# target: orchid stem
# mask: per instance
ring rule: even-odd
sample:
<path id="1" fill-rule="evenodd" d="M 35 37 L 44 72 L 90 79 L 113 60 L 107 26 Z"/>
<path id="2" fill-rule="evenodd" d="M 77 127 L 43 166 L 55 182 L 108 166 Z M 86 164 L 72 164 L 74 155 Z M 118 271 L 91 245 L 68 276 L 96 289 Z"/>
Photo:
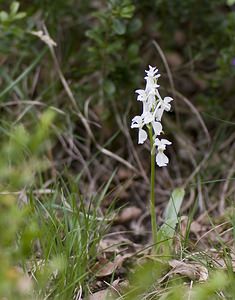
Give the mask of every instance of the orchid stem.
<path id="1" fill-rule="evenodd" d="M 157 225 L 155 207 L 155 151 L 153 151 L 154 147 L 153 131 L 152 127 L 149 127 L 150 146 L 151 156 L 151 183 L 150 202 L 150 210 L 151 220 L 152 234 L 152 238 L 154 246 L 154 249 L 156 249 L 157 241 Z"/>

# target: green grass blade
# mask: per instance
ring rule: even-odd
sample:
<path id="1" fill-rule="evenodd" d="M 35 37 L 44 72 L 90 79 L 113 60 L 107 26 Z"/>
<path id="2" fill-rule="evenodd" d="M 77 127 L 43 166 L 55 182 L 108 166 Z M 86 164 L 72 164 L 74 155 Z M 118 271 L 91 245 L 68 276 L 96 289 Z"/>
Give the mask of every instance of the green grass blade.
<path id="1" fill-rule="evenodd" d="M 44 55 L 46 53 L 47 49 L 48 48 L 44 48 L 43 50 L 36 58 L 28 68 L 19 76 L 6 87 L 0 94 L 0 98 L 1 98 L 7 93 L 15 87 L 23 78 L 29 74 L 38 63 Z"/>

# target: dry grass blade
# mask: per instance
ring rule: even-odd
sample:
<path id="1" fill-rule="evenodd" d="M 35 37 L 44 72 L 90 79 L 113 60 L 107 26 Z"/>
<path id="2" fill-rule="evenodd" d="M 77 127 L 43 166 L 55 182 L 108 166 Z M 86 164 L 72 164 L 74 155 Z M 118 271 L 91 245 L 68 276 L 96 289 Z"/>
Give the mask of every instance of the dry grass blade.
<path id="1" fill-rule="evenodd" d="M 172 74 L 166 58 L 163 51 L 162 50 L 158 43 L 154 40 L 152 42 L 154 46 L 158 52 L 163 62 L 166 69 L 166 70 L 169 80 L 172 91 L 173 96 L 175 92 L 175 88 Z"/>
<path id="2" fill-rule="evenodd" d="M 158 52 L 161 58 L 166 69 L 166 70 L 169 80 L 171 88 L 171 91 L 173 95 L 174 98 L 175 96 L 175 88 L 172 74 L 168 63 L 163 51 L 162 50 L 158 43 L 154 40 L 152 42 L 154 46 Z M 177 107 L 177 102 L 175 102 L 176 114 L 176 118 L 178 125 L 180 124 L 179 119 L 179 115 Z"/>

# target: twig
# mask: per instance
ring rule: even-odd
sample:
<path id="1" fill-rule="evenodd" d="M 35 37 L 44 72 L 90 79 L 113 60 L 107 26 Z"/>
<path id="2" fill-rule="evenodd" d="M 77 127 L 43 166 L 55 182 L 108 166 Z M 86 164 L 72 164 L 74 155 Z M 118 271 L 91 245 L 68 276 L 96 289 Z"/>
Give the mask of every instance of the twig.
<path id="1" fill-rule="evenodd" d="M 163 51 L 162 50 L 159 44 L 154 40 L 152 42 L 154 46 L 158 52 L 162 60 L 166 70 L 169 80 L 173 96 L 175 99 L 175 87 L 173 78 L 172 73 L 170 69 L 169 65 Z M 180 127 L 180 120 L 178 111 L 177 106 L 177 102 L 175 102 L 176 114 L 176 120 L 179 127 Z"/>
<path id="2" fill-rule="evenodd" d="M 235 171 L 235 162 L 234 162 L 228 173 L 226 180 L 223 186 L 220 198 L 219 209 L 220 214 L 222 215 L 224 213 L 225 205 L 225 200 L 226 194 L 230 181 L 229 179 L 231 178 Z"/>
<path id="3" fill-rule="evenodd" d="M 175 90 L 175 93 L 177 97 L 178 97 L 188 105 L 192 111 L 193 112 L 194 112 L 198 119 L 199 123 L 200 123 L 205 134 L 209 145 L 209 142 L 210 144 L 211 138 L 209 132 L 200 114 L 193 104 L 183 95 L 179 92 Z"/>

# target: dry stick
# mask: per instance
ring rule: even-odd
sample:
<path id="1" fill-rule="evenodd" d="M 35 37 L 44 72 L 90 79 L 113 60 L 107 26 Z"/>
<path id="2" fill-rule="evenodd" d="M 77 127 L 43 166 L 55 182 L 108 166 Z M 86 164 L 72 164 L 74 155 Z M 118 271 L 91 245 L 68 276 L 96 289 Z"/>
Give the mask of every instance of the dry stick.
<path id="1" fill-rule="evenodd" d="M 224 222 L 223 223 L 216 226 L 212 228 L 201 236 L 197 241 L 194 246 L 196 249 L 196 247 L 201 240 L 211 232 L 214 231 L 220 227 L 231 223 L 228 221 Z"/>
<path id="2" fill-rule="evenodd" d="M 229 147 L 230 144 L 234 142 L 235 142 L 235 132 L 233 133 L 229 136 L 227 140 L 224 140 L 226 141 L 222 143 L 219 148 L 219 151 L 223 151 L 225 148 Z"/>
<path id="3" fill-rule="evenodd" d="M 39 80 L 41 70 L 41 66 L 39 65 L 36 70 L 36 73 L 33 79 L 32 86 L 30 90 L 30 95 L 34 95 L 34 94 L 36 90 L 37 85 Z"/>
<path id="4" fill-rule="evenodd" d="M 174 84 L 173 77 L 169 67 L 169 65 L 163 51 L 162 50 L 158 43 L 154 40 L 152 42 L 154 46 L 157 50 L 161 58 L 166 69 L 166 70 L 169 80 L 171 87 L 173 95 L 175 90 Z"/>
<path id="5" fill-rule="evenodd" d="M 21 100 L 20 102 L 16 101 L 9 101 L 5 103 L 0 104 L 0 107 L 5 107 L 17 105 L 23 105 L 23 104 L 27 105 L 31 105 L 31 107 L 36 106 L 38 106 L 51 107 L 49 108 L 61 114 L 65 115 L 65 112 L 54 106 L 48 106 L 47 104 L 43 103 L 38 100 Z"/>
<path id="6" fill-rule="evenodd" d="M 184 188 L 188 185 L 195 176 L 200 170 L 205 163 L 208 159 L 211 153 L 212 152 L 208 152 L 208 154 L 207 152 L 202 160 L 191 174 L 187 179 L 184 184 L 184 186 L 183 184 Z"/>
<path id="7" fill-rule="evenodd" d="M 210 143 L 211 139 L 210 135 L 206 126 L 199 112 L 198 111 L 191 102 L 187 98 L 177 91 L 175 89 L 175 95 L 178 97 L 188 105 L 192 111 L 196 116 L 199 121 L 206 136 L 208 144 Z M 201 162 L 200 163 L 196 168 L 192 174 L 188 177 L 183 186 L 186 187 L 189 183 L 200 170 L 203 165 L 207 160 L 209 157 L 211 153 L 211 151 L 208 151 Z M 168 91 L 169 91 L 169 89 L 165 89 Z"/>
<path id="8" fill-rule="evenodd" d="M 63 74 L 61 69 L 57 58 L 53 47 L 49 45 L 48 46 L 50 51 L 53 59 L 56 70 L 67 94 L 77 112 L 78 117 L 80 118 L 89 136 L 94 143 L 97 149 L 102 153 L 114 159 L 123 164 L 130 169 L 136 171 L 134 172 L 138 172 L 138 170 L 128 162 L 119 156 L 106 149 L 100 145 L 99 145 L 94 136 L 92 132 L 88 123 L 88 122 L 79 109 L 75 99 L 71 90 Z M 43 28 L 47 35 L 49 36 L 46 26 L 44 24 Z"/>
<path id="9" fill-rule="evenodd" d="M 188 198 L 186 203 L 185 201 L 185 205 L 184 205 L 181 210 L 182 214 L 183 215 L 188 209 L 192 207 L 194 202 L 195 196 L 195 190 L 192 188 L 190 188 L 190 193 Z"/>
<path id="10" fill-rule="evenodd" d="M 211 143 L 211 138 L 207 128 L 200 114 L 193 104 L 183 95 L 179 92 L 175 90 L 175 95 L 178 97 L 188 105 L 192 111 L 193 112 L 194 112 L 198 119 L 202 127 L 207 139 L 209 145 L 210 141 Z"/>
<path id="11" fill-rule="evenodd" d="M 224 183 L 220 198 L 219 209 L 220 214 L 223 214 L 225 209 L 225 198 L 226 194 L 229 184 L 230 180 L 229 182 L 230 177 L 232 177 L 232 176 L 235 171 L 235 162 L 234 162 L 228 173 L 225 183 Z"/>
<path id="12" fill-rule="evenodd" d="M 37 190 L 33 190 L 32 193 L 37 195 L 40 194 L 40 195 L 43 194 L 43 195 L 46 194 L 52 194 L 56 192 L 55 190 L 51 189 L 39 189 Z M 32 191 L 29 191 L 22 190 L 20 191 L 4 191 L 0 192 L 0 195 L 18 195 L 22 194 L 23 191 L 26 193 L 30 193 Z"/>

